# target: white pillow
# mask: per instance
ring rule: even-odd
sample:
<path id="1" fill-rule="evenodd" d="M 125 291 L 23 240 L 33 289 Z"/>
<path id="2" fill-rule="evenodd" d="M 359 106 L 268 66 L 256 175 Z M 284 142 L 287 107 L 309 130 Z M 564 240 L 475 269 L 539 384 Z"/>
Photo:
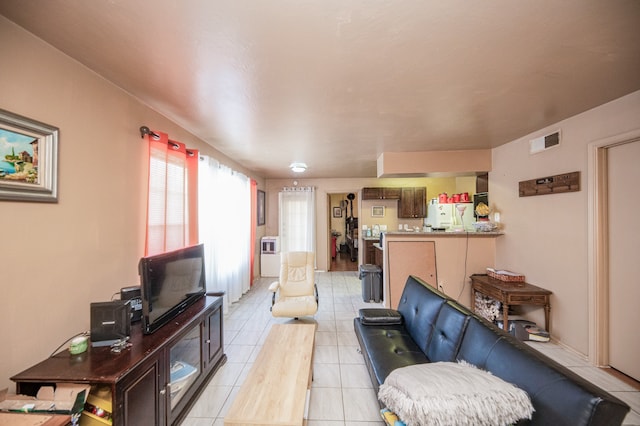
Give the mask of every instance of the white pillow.
<path id="1" fill-rule="evenodd" d="M 534 409 L 526 392 L 486 371 L 480 369 L 461 360 L 461 363 L 443 362 L 420 364 L 399 368 L 391 372 L 379 389 L 378 399 L 399 416 L 402 421 L 409 425 L 503 425 L 512 424 L 523 418 L 530 419 Z"/>

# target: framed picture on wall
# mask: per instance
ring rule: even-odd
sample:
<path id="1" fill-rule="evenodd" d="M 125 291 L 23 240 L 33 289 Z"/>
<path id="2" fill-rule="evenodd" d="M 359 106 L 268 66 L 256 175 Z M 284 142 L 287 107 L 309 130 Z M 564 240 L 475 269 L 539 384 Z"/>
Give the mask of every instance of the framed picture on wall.
<path id="1" fill-rule="evenodd" d="M 342 211 L 341 207 L 333 207 L 333 217 L 336 218 L 341 218 L 342 216 Z"/>
<path id="2" fill-rule="evenodd" d="M 384 206 L 373 206 L 371 212 L 371 217 L 384 217 Z"/>
<path id="3" fill-rule="evenodd" d="M 265 225 L 265 192 L 261 190 L 257 190 L 257 225 L 262 226 L 260 225 Z"/>
<path id="4" fill-rule="evenodd" d="M 0 200 L 34 201 L 41 202 L 57 202 L 57 185 L 58 145 L 59 129 L 49 125 L 0 109 Z"/>

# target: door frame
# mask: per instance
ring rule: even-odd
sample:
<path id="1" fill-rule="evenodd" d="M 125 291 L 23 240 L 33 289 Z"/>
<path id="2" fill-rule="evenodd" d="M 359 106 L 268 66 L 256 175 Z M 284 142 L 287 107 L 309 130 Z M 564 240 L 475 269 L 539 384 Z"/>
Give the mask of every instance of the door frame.
<path id="1" fill-rule="evenodd" d="M 607 165 L 608 149 L 617 145 L 640 141 L 640 128 L 629 132 L 597 140 L 588 144 L 588 171 L 587 176 L 588 198 L 588 278 L 589 358 L 590 363 L 597 366 L 609 366 L 609 318 L 608 243 L 608 169 Z"/>

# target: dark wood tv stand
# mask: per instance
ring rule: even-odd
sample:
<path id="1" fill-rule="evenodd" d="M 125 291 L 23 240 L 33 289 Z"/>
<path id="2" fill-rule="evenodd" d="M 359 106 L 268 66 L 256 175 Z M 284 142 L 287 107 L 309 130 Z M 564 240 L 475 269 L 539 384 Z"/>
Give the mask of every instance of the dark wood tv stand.
<path id="1" fill-rule="evenodd" d="M 223 343 L 223 329 L 222 298 L 206 296 L 197 301 L 174 319 L 151 335 L 143 335 L 140 323 L 133 324 L 131 334 L 131 347 L 117 354 L 111 352 L 109 347 L 91 347 L 84 354 L 72 355 L 67 351 L 63 351 L 10 378 L 16 383 L 16 392 L 34 396 L 41 385 L 54 385 L 61 382 L 86 384 L 110 388 L 113 426 L 161 426 L 178 424 L 186 415 L 210 377 L 226 360 Z M 191 372 L 186 380 L 182 379 L 181 373 Z"/>

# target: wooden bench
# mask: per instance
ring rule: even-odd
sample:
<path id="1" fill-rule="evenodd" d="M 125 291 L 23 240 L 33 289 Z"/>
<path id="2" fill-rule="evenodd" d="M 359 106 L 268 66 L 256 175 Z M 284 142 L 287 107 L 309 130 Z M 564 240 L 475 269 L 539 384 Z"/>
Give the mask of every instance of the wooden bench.
<path id="1" fill-rule="evenodd" d="M 316 324 L 274 324 L 248 375 L 236 396 L 224 420 L 224 426 L 258 425 L 306 425 L 312 374 L 313 352 Z"/>

